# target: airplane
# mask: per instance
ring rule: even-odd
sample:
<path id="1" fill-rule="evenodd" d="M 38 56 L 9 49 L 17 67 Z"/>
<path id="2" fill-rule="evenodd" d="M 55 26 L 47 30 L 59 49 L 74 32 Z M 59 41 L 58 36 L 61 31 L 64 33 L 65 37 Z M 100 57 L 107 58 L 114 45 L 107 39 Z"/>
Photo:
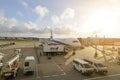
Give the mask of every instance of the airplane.
<path id="1" fill-rule="evenodd" d="M 53 38 L 53 34 L 51 29 L 51 33 L 50 40 L 54 42 L 68 46 L 74 48 L 72 47 L 77 48 L 81 48 L 82 46 L 79 40 L 77 39 L 79 38 Z"/>
<path id="2" fill-rule="evenodd" d="M 81 44 L 79 40 L 77 39 L 79 38 L 53 38 L 53 35 L 51 30 L 51 35 L 49 39 L 50 40 L 42 44 L 43 48 L 43 53 L 46 55 L 52 55 L 61 54 L 65 54 L 69 52 L 70 50 L 74 50 L 72 51 L 75 52 L 75 50 L 80 49 L 82 45 Z"/>

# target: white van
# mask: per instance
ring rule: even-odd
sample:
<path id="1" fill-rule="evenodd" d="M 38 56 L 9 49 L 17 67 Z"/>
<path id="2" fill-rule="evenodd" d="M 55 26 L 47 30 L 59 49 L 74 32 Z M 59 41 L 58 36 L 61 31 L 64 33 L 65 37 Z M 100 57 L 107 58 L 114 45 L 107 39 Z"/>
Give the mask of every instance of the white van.
<path id="1" fill-rule="evenodd" d="M 94 59 L 96 58 L 88 57 L 90 58 L 85 58 L 84 61 L 86 61 L 91 64 L 94 68 L 95 72 L 99 73 L 100 74 L 105 74 L 103 75 L 107 74 L 108 70 L 107 71 L 107 66 L 102 62 L 98 60 Z"/>
<path id="2" fill-rule="evenodd" d="M 25 60 L 23 64 L 23 69 L 24 67 L 23 73 L 26 74 L 30 72 L 34 73 L 33 72 L 35 71 L 35 67 L 36 63 L 35 65 L 35 60 L 34 56 L 28 56 L 24 58 L 26 59 Z"/>
<path id="3" fill-rule="evenodd" d="M 117 57 L 114 57 L 115 62 L 120 65 L 120 56 L 115 56 Z"/>
<path id="4" fill-rule="evenodd" d="M 73 67 L 77 70 L 81 72 L 81 74 L 87 75 L 91 75 L 94 71 L 94 68 L 87 62 L 81 59 L 77 58 L 76 57 L 73 61 Z"/>

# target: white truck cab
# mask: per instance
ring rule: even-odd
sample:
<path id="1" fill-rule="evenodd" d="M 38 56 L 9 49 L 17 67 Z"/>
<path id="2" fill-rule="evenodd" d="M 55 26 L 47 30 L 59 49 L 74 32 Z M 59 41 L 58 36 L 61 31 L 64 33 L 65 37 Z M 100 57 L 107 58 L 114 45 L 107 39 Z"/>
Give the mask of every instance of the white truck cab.
<path id="1" fill-rule="evenodd" d="M 15 49 L 15 53 L 19 55 L 21 59 L 22 55 L 23 57 L 22 50 L 20 49 Z"/>
<path id="2" fill-rule="evenodd" d="M 87 62 L 81 59 L 77 58 L 76 57 L 73 61 L 73 67 L 77 70 L 81 72 L 81 74 L 88 75 L 92 75 L 93 71 L 94 73 L 94 68 Z"/>
<path id="3" fill-rule="evenodd" d="M 23 73 L 26 74 L 30 72 L 34 73 L 33 72 L 35 71 L 35 67 L 36 63 L 35 65 L 35 60 L 34 56 L 28 56 L 24 58 L 26 59 L 25 60 L 23 64 L 23 69 L 24 67 Z"/>
<path id="4" fill-rule="evenodd" d="M 2 53 L 0 53 L 0 71 L 3 65 L 3 58 L 4 54 Z"/>
<path id="5" fill-rule="evenodd" d="M 96 58 L 88 57 L 90 58 L 84 58 L 84 61 L 86 61 L 91 64 L 92 67 L 93 65 L 95 72 L 96 72 L 100 74 L 105 74 L 103 75 L 107 74 L 108 70 L 107 71 L 107 66 L 102 62 L 98 60 L 94 59 Z"/>
<path id="6" fill-rule="evenodd" d="M 3 64 L 2 60 L 3 56 L 0 56 L 0 71 L 1 69 L 3 65 Z"/>

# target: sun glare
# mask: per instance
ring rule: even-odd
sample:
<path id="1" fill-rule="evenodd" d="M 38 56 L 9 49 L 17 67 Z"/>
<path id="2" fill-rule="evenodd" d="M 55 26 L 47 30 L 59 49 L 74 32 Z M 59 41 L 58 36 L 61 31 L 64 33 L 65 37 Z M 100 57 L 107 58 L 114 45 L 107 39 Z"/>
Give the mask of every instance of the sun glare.
<path id="1" fill-rule="evenodd" d="M 106 35 L 110 35 L 114 32 L 114 28 L 116 25 L 116 17 L 112 12 L 106 11 L 99 11 L 97 12 L 88 18 L 86 22 L 84 23 L 83 27 L 85 32 L 89 33 L 92 32 L 97 31 L 97 34 Z"/>

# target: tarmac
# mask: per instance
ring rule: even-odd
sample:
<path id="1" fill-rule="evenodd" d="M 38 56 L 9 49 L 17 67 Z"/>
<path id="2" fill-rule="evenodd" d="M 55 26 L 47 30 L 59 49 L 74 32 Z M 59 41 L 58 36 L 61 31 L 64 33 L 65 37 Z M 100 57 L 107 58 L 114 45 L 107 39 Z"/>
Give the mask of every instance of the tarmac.
<path id="1" fill-rule="evenodd" d="M 16 44 L 8 47 L 2 48 L 0 48 L 0 51 L 5 54 L 9 57 L 10 53 L 13 54 L 14 54 L 14 50 L 17 48 L 21 48 L 22 50 L 23 56 L 20 61 L 21 61 L 21 65 L 19 70 L 18 73 L 17 77 L 13 78 L 9 78 L 6 80 L 119 80 L 120 78 L 120 65 L 119 65 L 112 60 L 108 62 L 105 62 L 108 68 L 108 74 L 106 75 L 100 75 L 95 73 L 90 76 L 85 76 L 83 75 L 79 72 L 73 69 L 73 67 L 72 63 L 71 63 L 74 58 L 80 58 L 82 59 L 86 57 L 94 57 L 95 50 L 94 48 L 90 46 L 80 50 L 76 50 L 76 51 L 75 55 L 72 55 L 72 50 L 66 55 L 62 55 L 52 56 L 51 59 L 48 59 L 46 55 L 45 57 L 42 52 L 42 55 L 40 54 L 42 51 L 40 47 L 39 46 L 40 43 L 38 42 L 16 42 Z M 31 55 L 35 57 L 36 61 L 35 70 L 33 74 L 28 75 L 24 75 L 23 72 L 23 62 L 25 57 L 29 55 Z M 103 54 L 100 52 L 98 52 L 98 56 L 97 59 L 102 61 L 104 62 Z M 117 52 L 116 52 L 111 56 L 116 56 L 117 54 Z M 107 56 L 108 58 L 109 60 L 109 56 Z M 101 47 L 98 48 L 102 49 Z"/>

